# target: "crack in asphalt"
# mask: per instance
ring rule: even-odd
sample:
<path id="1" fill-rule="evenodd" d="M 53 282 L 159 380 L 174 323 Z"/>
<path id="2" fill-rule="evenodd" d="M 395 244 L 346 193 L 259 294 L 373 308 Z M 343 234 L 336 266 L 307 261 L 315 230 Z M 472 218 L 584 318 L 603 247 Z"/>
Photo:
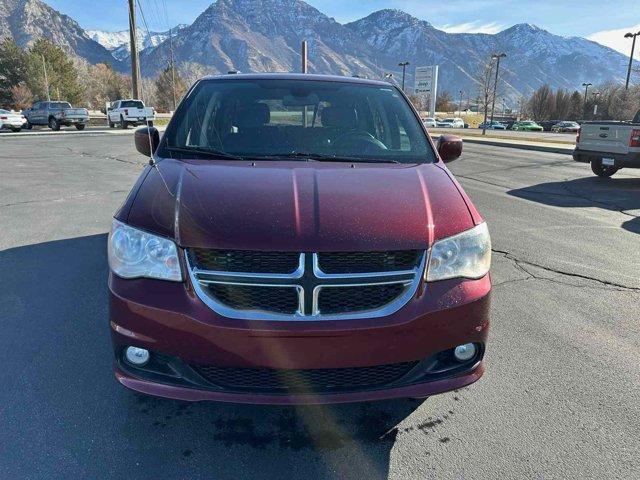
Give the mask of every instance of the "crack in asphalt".
<path id="1" fill-rule="evenodd" d="M 524 273 L 528 277 L 501 282 L 494 285 L 496 287 L 507 284 L 533 280 L 542 280 L 568 286 L 592 288 L 611 290 L 635 292 L 640 292 L 640 287 L 635 287 L 593 277 L 587 275 L 570 272 L 550 267 L 526 260 L 520 259 L 515 256 L 510 252 L 504 250 L 492 249 L 492 252 L 500 254 L 506 259 L 512 262 L 518 269 Z M 602 285 L 602 287 L 597 287 L 584 285 L 579 285 L 553 278 L 537 275 L 524 266 L 531 266 L 548 272 L 570 277 L 591 281 Z"/>

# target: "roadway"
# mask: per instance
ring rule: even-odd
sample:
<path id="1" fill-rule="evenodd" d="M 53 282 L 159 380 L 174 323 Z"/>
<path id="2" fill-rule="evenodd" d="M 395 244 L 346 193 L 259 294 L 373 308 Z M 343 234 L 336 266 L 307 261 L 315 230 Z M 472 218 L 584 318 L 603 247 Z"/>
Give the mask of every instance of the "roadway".
<path id="1" fill-rule="evenodd" d="M 133 150 L 131 135 L 59 135 L 34 138 L 27 135 L 0 139 L 0 349 L 2 356 L 0 403 L 0 478 L 217 478 L 358 479 L 561 478 L 638 478 L 640 398 L 640 270 L 640 171 L 624 170 L 607 181 L 593 177 L 587 165 L 573 163 L 570 156 L 480 145 L 466 145 L 463 157 L 450 166 L 490 225 L 494 247 L 492 324 L 486 375 L 474 386 L 423 401 L 411 400 L 327 407 L 270 407 L 217 404 L 188 404 L 134 395 L 117 384 L 112 375 L 106 295 L 106 234 L 112 218 L 146 161 Z"/>

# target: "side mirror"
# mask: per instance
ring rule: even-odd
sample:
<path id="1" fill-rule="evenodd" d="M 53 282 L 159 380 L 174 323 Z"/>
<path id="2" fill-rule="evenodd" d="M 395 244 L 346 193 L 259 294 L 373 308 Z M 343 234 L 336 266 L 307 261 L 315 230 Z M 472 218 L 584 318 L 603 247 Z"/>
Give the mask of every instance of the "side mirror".
<path id="1" fill-rule="evenodd" d="M 160 142 L 160 138 L 158 130 L 154 127 L 143 127 L 135 130 L 134 137 L 135 145 L 138 152 L 146 156 L 151 157 L 156 150 Z"/>
<path id="2" fill-rule="evenodd" d="M 460 157 L 462 153 L 463 142 L 461 138 L 453 135 L 444 134 L 439 137 L 437 145 L 438 154 L 444 163 L 448 163 Z"/>

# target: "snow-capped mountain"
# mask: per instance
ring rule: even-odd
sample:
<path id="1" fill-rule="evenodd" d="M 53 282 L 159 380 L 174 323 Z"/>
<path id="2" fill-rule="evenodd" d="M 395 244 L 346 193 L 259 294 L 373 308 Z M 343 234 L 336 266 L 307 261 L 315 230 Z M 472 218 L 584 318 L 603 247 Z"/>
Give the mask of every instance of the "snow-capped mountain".
<path id="1" fill-rule="evenodd" d="M 413 66 L 440 64 L 440 88 L 455 94 L 460 90 L 474 94 L 477 87 L 475 76 L 478 64 L 489 58 L 492 53 L 504 52 L 507 56 L 501 64 L 505 86 L 504 96 L 515 97 L 521 94 L 527 95 L 546 82 L 555 88 L 574 89 L 586 80 L 595 84 L 608 80 L 621 81 L 625 72 L 625 57 L 612 49 L 579 37 L 560 37 L 533 25 L 519 24 L 495 34 L 447 33 L 437 29 L 427 22 L 398 10 L 382 10 L 346 25 L 361 37 L 373 48 L 386 54 L 394 62 L 380 62 L 388 69 L 397 70 L 397 60 L 408 60 Z"/>
<path id="2" fill-rule="evenodd" d="M 44 37 L 49 39 L 70 54 L 84 59 L 91 63 L 108 62 L 118 66 L 113 57 L 107 49 L 89 37 L 83 29 L 71 18 L 55 10 L 40 0 L 0 0 L 0 40 L 8 37 L 14 39 L 18 45 L 25 47 L 29 46 L 38 38 Z"/>
<path id="3" fill-rule="evenodd" d="M 128 58 L 130 54 L 130 45 L 129 30 L 124 30 L 115 32 L 111 32 L 98 30 L 88 30 L 86 33 L 94 40 L 102 45 L 111 52 L 114 57 L 119 60 L 124 60 Z M 147 48 L 154 47 L 158 45 L 169 38 L 170 34 L 175 35 L 180 30 L 188 26 L 184 24 L 180 24 L 172 29 L 166 31 L 160 32 L 153 31 L 149 32 L 139 28 L 137 31 L 138 42 L 141 51 Z"/>
<path id="4" fill-rule="evenodd" d="M 279 71 L 300 71 L 300 47 L 302 39 L 309 41 L 309 71 L 314 72 L 379 76 L 381 69 L 376 65 L 378 53 L 352 31 L 301 0 L 218 0 L 200 15 L 193 24 L 179 32 L 173 40 L 174 56 L 177 62 L 186 61 L 199 63 L 214 71 L 223 72 L 233 69 L 245 72 Z M 152 75 L 165 66 L 169 55 L 169 46 L 167 40 L 157 47 L 144 51 L 141 57 L 143 72 Z"/>
<path id="5" fill-rule="evenodd" d="M 621 81 L 625 72 L 623 66 L 626 58 L 613 50 L 591 41 L 576 37 L 567 38 L 552 34 L 533 25 L 519 24 L 496 34 L 447 33 L 437 29 L 430 24 L 398 10 L 383 10 L 346 25 L 375 49 L 388 54 L 395 59 L 408 60 L 414 65 L 440 64 L 440 86 L 455 94 L 460 90 L 474 94 L 476 89 L 475 75 L 478 64 L 490 57 L 492 53 L 504 52 L 508 56 L 502 61 L 503 78 L 506 83 L 505 96 L 514 97 L 521 94 L 527 95 L 544 83 L 548 83 L 555 88 L 574 89 L 586 80 L 596 84 L 607 80 Z M 394 68 L 394 64 L 384 64 L 388 68 Z"/>
<path id="6" fill-rule="evenodd" d="M 558 36 L 530 24 L 519 24 L 495 34 L 447 33 L 400 10 L 382 10 L 344 26 L 301 0 L 216 0 L 190 26 L 180 25 L 173 31 L 172 42 L 168 41 L 168 32 L 152 32 L 147 35 L 142 27 L 138 29 L 143 75 L 153 76 L 168 64 L 171 42 L 176 63 L 189 62 L 202 65 L 207 71 L 282 72 L 300 71 L 300 45 L 302 40 L 309 41 L 309 68 L 311 72 L 382 78 L 385 73 L 392 72 L 399 78 L 398 61 L 409 61 L 407 85 L 412 86 L 414 66 L 440 64 L 439 91 L 448 90 L 456 99 L 460 89 L 473 98 L 477 91 L 476 72 L 479 64 L 487 60 L 492 53 L 503 52 L 508 56 L 501 63 L 503 86 L 501 94 L 512 99 L 528 94 L 546 82 L 554 88 L 577 89 L 585 81 L 597 84 L 606 81 L 623 81 L 628 58 L 609 48 L 583 38 Z M 0 39 L 9 35 L 24 47 L 41 35 L 49 38 L 69 52 L 92 63 L 109 62 L 117 69 L 128 72 L 126 59 L 129 55 L 128 32 L 84 31 L 74 20 L 56 11 L 39 0 L 0 0 Z"/>

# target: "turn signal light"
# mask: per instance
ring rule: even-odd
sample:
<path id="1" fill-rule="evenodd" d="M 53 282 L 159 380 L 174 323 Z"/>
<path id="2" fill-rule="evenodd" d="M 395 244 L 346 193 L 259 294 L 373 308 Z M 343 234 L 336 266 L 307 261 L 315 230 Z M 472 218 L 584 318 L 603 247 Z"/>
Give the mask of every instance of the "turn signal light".
<path id="1" fill-rule="evenodd" d="M 631 133 L 630 141 L 629 143 L 629 147 L 640 147 L 640 129 L 633 129 Z"/>

